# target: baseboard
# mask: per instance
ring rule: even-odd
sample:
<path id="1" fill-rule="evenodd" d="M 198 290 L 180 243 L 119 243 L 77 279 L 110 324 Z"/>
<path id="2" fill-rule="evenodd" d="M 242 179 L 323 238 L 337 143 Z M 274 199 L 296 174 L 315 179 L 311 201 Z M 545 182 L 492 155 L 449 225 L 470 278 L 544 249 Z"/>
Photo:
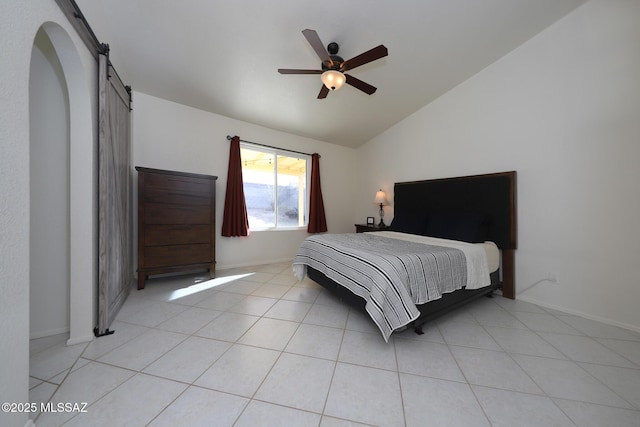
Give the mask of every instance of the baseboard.
<path id="1" fill-rule="evenodd" d="M 64 334 L 65 333 L 69 333 L 70 330 L 68 326 L 63 328 L 58 328 L 50 330 L 45 331 L 41 331 L 30 333 L 29 340 L 36 339 L 47 337 L 54 335 Z"/>
<path id="2" fill-rule="evenodd" d="M 571 310 L 564 307 L 557 306 L 546 302 L 540 301 L 530 297 L 517 295 L 515 299 L 537 305 L 571 315 L 573 315 L 600 322 L 605 324 L 640 333 L 640 326 L 632 325 L 593 315 L 575 310 Z"/>
<path id="3" fill-rule="evenodd" d="M 242 263 L 236 264 L 216 265 L 216 270 L 225 270 L 237 268 L 241 268 L 252 267 L 262 265 L 281 263 L 292 263 L 292 258 L 285 258 L 281 259 L 269 260 L 264 260 L 257 262 L 256 261 L 252 262 Z"/>

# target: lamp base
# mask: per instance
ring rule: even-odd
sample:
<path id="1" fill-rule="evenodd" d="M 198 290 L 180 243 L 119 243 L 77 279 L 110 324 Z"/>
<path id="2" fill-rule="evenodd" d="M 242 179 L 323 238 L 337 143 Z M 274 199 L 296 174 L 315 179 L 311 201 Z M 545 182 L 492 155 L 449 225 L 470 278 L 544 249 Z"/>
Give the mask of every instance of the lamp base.
<path id="1" fill-rule="evenodd" d="M 378 227 L 386 227 L 386 225 L 383 220 L 384 214 L 383 204 L 380 204 L 379 217 L 380 215 L 380 221 L 378 225 Z"/>

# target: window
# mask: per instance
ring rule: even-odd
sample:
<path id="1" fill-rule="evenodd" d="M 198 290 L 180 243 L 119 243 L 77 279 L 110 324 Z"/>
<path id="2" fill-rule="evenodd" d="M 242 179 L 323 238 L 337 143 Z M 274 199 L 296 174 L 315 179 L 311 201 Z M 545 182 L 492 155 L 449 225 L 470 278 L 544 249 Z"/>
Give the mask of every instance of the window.
<path id="1" fill-rule="evenodd" d="M 279 150 L 261 147 L 243 143 L 241 147 L 241 157 L 245 199 L 250 229 L 254 230 L 258 229 L 304 227 L 307 225 L 308 217 L 307 187 L 310 156 Z"/>

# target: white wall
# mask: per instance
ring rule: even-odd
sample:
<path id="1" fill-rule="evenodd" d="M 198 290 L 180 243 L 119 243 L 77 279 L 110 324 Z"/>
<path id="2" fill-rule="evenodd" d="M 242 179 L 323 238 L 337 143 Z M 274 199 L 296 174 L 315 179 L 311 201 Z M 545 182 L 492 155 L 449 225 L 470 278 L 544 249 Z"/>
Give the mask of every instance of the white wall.
<path id="1" fill-rule="evenodd" d="M 321 156 L 320 164 L 322 188 L 329 232 L 353 232 L 353 192 L 355 173 L 355 150 L 316 140 L 296 136 L 199 110 L 134 91 L 133 98 L 133 165 L 153 168 L 214 175 L 218 176 L 217 185 L 217 211 L 216 215 L 217 241 L 216 253 L 217 267 L 221 269 L 238 266 L 251 265 L 292 259 L 301 241 L 308 236 L 307 230 L 285 231 L 252 231 L 247 238 L 220 237 L 228 168 L 229 142 L 226 135 L 238 135 L 241 139 L 308 153 L 318 152 Z"/>
<path id="2" fill-rule="evenodd" d="M 518 170 L 519 247 L 516 253 L 516 289 L 518 298 L 640 331 L 640 291 L 636 266 L 640 258 L 640 229 L 636 220 L 640 216 L 639 167 L 640 149 L 640 1 L 596 0 L 587 3 L 505 57 L 359 149 L 358 195 L 367 195 L 359 200 L 356 219 L 369 215 L 374 191 L 379 185 L 392 194 L 393 182 L 513 170 Z M 549 271 L 559 274 L 559 285 L 543 281 Z"/>
<path id="3" fill-rule="evenodd" d="M 37 35 L 32 53 L 30 77 L 30 264 L 30 337 L 37 338 L 62 333 L 69 332 L 69 300 L 70 296 L 69 277 L 69 129 L 67 89 L 62 69 L 52 44 L 45 32 L 41 30 Z"/>
<path id="4" fill-rule="evenodd" d="M 29 245 L 30 191 L 30 125 L 29 82 L 31 56 L 36 34 L 40 28 L 45 29 L 54 46 L 64 72 L 69 92 L 71 125 L 69 129 L 70 197 L 70 283 L 79 291 L 71 294 L 71 339 L 77 341 L 91 339 L 93 326 L 94 250 L 94 200 L 92 195 L 95 139 L 92 125 L 95 121 L 95 68 L 93 60 L 53 0 L 26 2 L 19 0 L 4 0 L 0 17 L 0 39 L 4 42 L 0 51 L 0 170 L 0 296 L 0 343 L 0 402 L 28 402 L 29 344 L 29 292 L 30 280 Z M 0 426 L 24 426 L 28 419 L 27 414 L 4 413 L 0 414 Z"/>

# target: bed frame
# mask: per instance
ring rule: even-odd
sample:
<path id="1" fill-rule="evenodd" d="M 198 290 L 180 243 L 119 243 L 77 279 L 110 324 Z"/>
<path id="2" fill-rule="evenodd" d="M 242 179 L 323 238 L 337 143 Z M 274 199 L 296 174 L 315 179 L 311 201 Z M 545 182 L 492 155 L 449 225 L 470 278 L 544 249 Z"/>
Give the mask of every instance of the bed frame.
<path id="1" fill-rule="evenodd" d="M 396 183 L 394 187 L 394 210 L 396 215 L 420 216 L 426 218 L 432 215 L 441 215 L 451 213 L 480 215 L 486 218 L 487 240 L 494 241 L 501 251 L 501 264 L 499 270 L 491 274 L 491 286 L 473 290 L 460 290 L 444 295 L 438 300 L 416 306 L 420 312 L 420 317 L 408 326 L 415 329 L 417 333 L 423 333 L 421 328 L 424 323 L 461 306 L 482 296 L 491 296 L 494 290 L 501 289 L 503 297 L 515 299 L 515 252 L 517 244 L 516 171 L 440 179 Z M 307 272 L 309 277 L 345 301 L 363 310 L 366 301 L 309 266 Z"/>

